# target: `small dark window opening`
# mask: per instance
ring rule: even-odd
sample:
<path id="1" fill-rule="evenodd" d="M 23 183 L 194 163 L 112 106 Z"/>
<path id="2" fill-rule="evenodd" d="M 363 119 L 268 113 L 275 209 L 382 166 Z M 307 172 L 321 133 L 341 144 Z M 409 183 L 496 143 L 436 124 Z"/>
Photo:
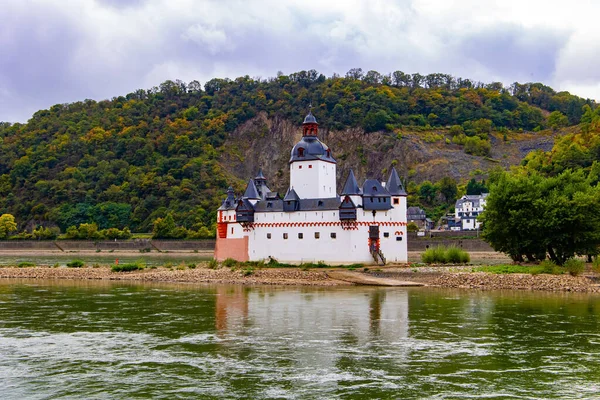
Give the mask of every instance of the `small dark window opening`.
<path id="1" fill-rule="evenodd" d="M 314 235 L 315 239 L 319 239 L 320 237 L 320 232 L 315 232 Z"/>
<path id="2" fill-rule="evenodd" d="M 303 233 L 298 233 L 298 239 L 303 239 Z"/>
<path id="3" fill-rule="evenodd" d="M 401 236 L 397 236 L 396 239 L 396 241 L 402 241 L 402 237 Z"/>
<path id="4" fill-rule="evenodd" d="M 283 233 L 283 239 L 288 239 L 288 233 Z"/>
<path id="5" fill-rule="evenodd" d="M 287 201 L 287 205 L 290 205 L 291 203 L 291 201 Z"/>
<path id="6" fill-rule="evenodd" d="M 387 238 L 389 237 L 389 232 L 384 232 L 384 237 Z"/>
<path id="7" fill-rule="evenodd" d="M 300 164 L 299 169 L 302 169 L 302 165 L 301 166 Z"/>
<path id="8" fill-rule="evenodd" d="M 330 235 L 330 236 L 332 239 L 336 239 L 337 236 L 335 232 L 332 232 Z"/>
<path id="9" fill-rule="evenodd" d="M 318 202 L 318 206 L 323 206 L 323 201 L 319 200 Z"/>
<path id="10" fill-rule="evenodd" d="M 310 168 L 312 168 L 312 165 L 307 166 Z"/>
<path id="11" fill-rule="evenodd" d="M 298 156 L 300 157 L 304 157 L 304 148 L 300 148 L 302 147 L 298 148 Z"/>
<path id="12" fill-rule="evenodd" d="M 399 199 L 398 198 L 394 198 L 393 200 L 393 204 L 396 205 L 400 204 L 399 203 Z"/>
<path id="13" fill-rule="evenodd" d="M 375 186 L 373 186 L 372 189 L 375 193 L 377 191 L 377 187 Z"/>
<path id="14" fill-rule="evenodd" d="M 374 202 L 374 200 L 372 196 L 370 199 L 370 202 Z"/>
<path id="15" fill-rule="evenodd" d="M 271 233 L 267 233 L 267 239 L 271 239 Z"/>
<path id="16" fill-rule="evenodd" d="M 267 208 L 272 208 L 272 203 L 271 202 L 267 202 Z"/>

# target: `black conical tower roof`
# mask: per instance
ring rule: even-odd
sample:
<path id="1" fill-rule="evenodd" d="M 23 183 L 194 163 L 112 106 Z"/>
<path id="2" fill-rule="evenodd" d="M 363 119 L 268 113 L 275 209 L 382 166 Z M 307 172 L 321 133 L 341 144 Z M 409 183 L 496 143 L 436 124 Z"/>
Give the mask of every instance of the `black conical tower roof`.
<path id="1" fill-rule="evenodd" d="M 407 194 L 404 188 L 400 178 L 395 168 L 392 168 L 391 172 L 386 185 L 386 188 L 392 196 L 406 196 Z"/>
<path id="2" fill-rule="evenodd" d="M 300 199 L 295 190 L 292 188 L 293 189 L 289 189 L 285 196 L 283 200 L 286 201 L 299 201 Z"/>
<path id="3" fill-rule="evenodd" d="M 250 179 L 248 183 L 247 187 L 243 196 L 243 198 L 250 199 L 260 199 L 260 197 L 258 191 L 254 182 L 254 180 Z"/>
<path id="4" fill-rule="evenodd" d="M 344 187 L 341 194 L 344 195 L 359 195 L 361 194 L 359 186 L 354 175 L 353 170 L 350 170 L 348 177 L 344 185 Z"/>
<path id="5" fill-rule="evenodd" d="M 266 180 L 266 178 L 263 173 L 262 168 L 259 168 L 259 170 L 255 178 L 253 179 L 258 180 Z"/>

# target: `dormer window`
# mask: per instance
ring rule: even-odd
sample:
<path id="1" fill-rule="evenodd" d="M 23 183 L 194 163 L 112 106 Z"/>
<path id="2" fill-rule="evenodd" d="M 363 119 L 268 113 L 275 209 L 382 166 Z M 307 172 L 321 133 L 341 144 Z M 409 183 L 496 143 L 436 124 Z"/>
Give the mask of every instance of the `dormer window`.
<path id="1" fill-rule="evenodd" d="M 323 206 L 323 201 L 319 200 L 318 203 L 319 208 L 321 206 Z"/>
<path id="2" fill-rule="evenodd" d="M 374 192 L 377 192 L 377 187 L 375 186 L 373 186 L 372 189 Z"/>
<path id="3" fill-rule="evenodd" d="M 327 149 L 326 152 L 327 157 L 330 157 L 331 156 L 331 152 L 330 149 Z"/>
<path id="4" fill-rule="evenodd" d="M 273 206 L 272 202 L 267 202 L 267 208 L 272 208 L 272 204 Z"/>
<path id="5" fill-rule="evenodd" d="M 300 157 L 304 157 L 304 148 L 300 147 L 299 149 L 298 147 L 298 156 Z"/>

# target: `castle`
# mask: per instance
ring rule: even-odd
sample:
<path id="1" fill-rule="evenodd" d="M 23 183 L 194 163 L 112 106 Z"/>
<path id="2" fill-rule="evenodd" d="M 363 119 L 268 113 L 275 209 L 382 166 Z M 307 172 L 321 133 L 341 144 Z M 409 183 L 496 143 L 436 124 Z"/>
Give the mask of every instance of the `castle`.
<path id="1" fill-rule="evenodd" d="M 217 260 L 232 258 L 241 261 L 253 261 L 275 259 L 281 262 L 297 263 L 322 261 L 330 264 L 341 263 L 366 263 L 407 262 L 406 207 L 406 192 L 396 170 L 392 170 L 386 183 L 368 178 L 360 187 L 353 172 L 349 173 L 340 195 L 337 194 L 336 161 L 329 147 L 318 139 L 318 122 L 310 111 L 303 121 L 303 137 L 293 148 L 289 162 L 290 170 L 290 186 L 283 198 L 268 188 L 265 176 L 260 170 L 255 178 L 250 180 L 242 197 L 236 198 L 233 189 L 229 188 L 226 198 L 218 210 L 215 256 Z"/>

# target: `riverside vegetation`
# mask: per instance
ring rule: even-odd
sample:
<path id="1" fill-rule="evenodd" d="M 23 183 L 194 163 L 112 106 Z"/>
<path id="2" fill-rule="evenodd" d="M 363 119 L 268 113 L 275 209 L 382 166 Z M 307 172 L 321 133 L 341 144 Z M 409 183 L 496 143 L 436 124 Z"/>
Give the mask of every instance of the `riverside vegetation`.
<path id="1" fill-rule="evenodd" d="M 313 70 L 265 79 L 254 79 L 246 76 L 235 79 L 211 79 L 202 86 L 199 82 L 166 81 L 156 87 L 101 101 L 88 100 L 58 105 L 36 112 L 26 124 L 0 123 L 0 213 L 14 215 L 17 226 L 7 231 L 0 230 L 0 240 L 19 230 L 40 240 L 69 230 L 78 237 L 83 224 L 93 225 L 109 238 L 108 229 L 154 232 L 156 237 L 208 237 L 214 235 L 215 212 L 229 183 L 240 193 L 251 166 L 237 167 L 248 163 L 238 149 L 248 137 L 242 128 L 254 121 L 268 121 L 257 125 L 253 135 L 267 136 L 275 132 L 268 127 L 299 119 L 312 102 L 324 134 L 340 131 L 359 133 L 356 140 L 346 141 L 348 147 L 338 156 L 349 168 L 376 168 L 367 151 L 372 137 L 382 134 L 381 151 L 389 154 L 389 148 L 406 143 L 407 134 L 417 133 L 419 145 L 464 150 L 473 162 L 484 163 L 497 145 L 517 140 L 525 132 L 578 131 L 585 115 L 584 106 L 595 111 L 596 103 L 564 92 L 558 92 L 540 83 L 513 84 L 508 88 L 497 82 L 486 84 L 444 74 L 407 74 L 401 71 L 386 74 L 354 68 L 344 76 L 326 77 Z M 452 207 L 455 197 L 467 191 L 466 182 L 475 177 L 480 184 L 486 172 L 417 180 L 413 172 L 420 161 L 416 158 L 407 165 L 409 202 L 426 208 L 434 219 Z M 276 185 L 286 162 L 282 158 L 270 167 L 277 191 L 286 189 Z M 414 154 L 423 154 L 421 147 Z"/>

